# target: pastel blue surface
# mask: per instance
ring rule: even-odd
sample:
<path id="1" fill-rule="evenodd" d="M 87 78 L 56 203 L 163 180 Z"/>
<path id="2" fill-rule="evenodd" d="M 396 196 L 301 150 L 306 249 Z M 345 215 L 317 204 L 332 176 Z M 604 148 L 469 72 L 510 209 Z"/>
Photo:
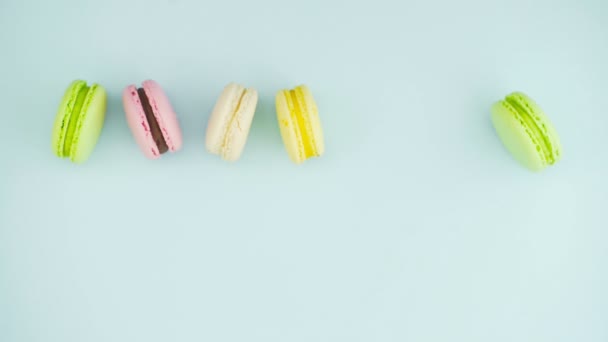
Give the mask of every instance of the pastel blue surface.
<path id="1" fill-rule="evenodd" d="M 2 0 L 0 7 L 2 134 L 0 173 L 0 342 L 192 341 L 331 342 L 342 341 L 608 342 L 608 251 L 607 182 L 608 4 L 605 0 L 421 1 L 184 1 L 42 1 Z M 562 137 L 564 161 L 539 175 L 521 168 L 501 146 L 488 119 L 491 104 L 513 90 L 527 91 L 547 111 Z M 83 167 L 55 158 L 51 152 L 50 135 L 55 112 L 65 88 L 76 77 L 104 85 L 110 94 L 106 125 L 92 158 Z M 182 124 L 185 145 L 181 152 L 152 162 L 143 157 L 126 127 L 120 96 L 123 87 L 150 78 L 157 80 L 169 94 Z M 204 151 L 204 135 L 208 116 L 223 86 L 232 80 L 259 89 L 261 99 L 244 156 L 237 164 L 228 164 Z M 298 167 L 290 162 L 281 141 L 274 110 L 275 91 L 302 83 L 309 85 L 318 102 L 327 144 L 327 155 Z"/>

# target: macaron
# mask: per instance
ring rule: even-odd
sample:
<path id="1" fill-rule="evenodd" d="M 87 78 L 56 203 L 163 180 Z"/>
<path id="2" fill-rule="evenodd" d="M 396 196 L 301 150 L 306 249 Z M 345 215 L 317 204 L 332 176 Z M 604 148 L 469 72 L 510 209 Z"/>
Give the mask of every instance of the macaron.
<path id="1" fill-rule="evenodd" d="M 169 100 L 165 93 L 158 83 L 152 80 L 145 80 L 139 88 L 134 85 L 130 85 L 125 88 L 123 92 L 123 103 L 128 125 L 131 130 L 136 142 L 145 156 L 151 159 L 157 159 L 163 154 L 167 152 L 176 152 L 180 150 L 182 145 L 182 135 L 177 116 L 173 109 Z"/>
<path id="2" fill-rule="evenodd" d="M 211 153 L 219 156 L 223 159 L 229 161 L 236 161 L 240 158 L 246 144 L 252 122 L 258 101 L 258 92 L 254 89 L 245 87 L 235 83 L 230 83 L 224 89 L 215 105 L 207 126 L 206 139 L 206 149 Z"/>
<path id="3" fill-rule="evenodd" d="M 494 104 L 491 110 L 491 119 L 498 135 L 505 147 L 518 162 L 529 170 L 537 172 L 557 163 L 562 157 L 562 149 L 559 137 L 553 125 L 541 107 L 525 94 L 520 92 L 514 92 Z"/>
<path id="4" fill-rule="evenodd" d="M 70 84 L 65 93 L 58 110 L 53 127 L 51 143 L 54 154 L 61 158 L 68 158 L 75 163 L 83 163 L 88 160 L 94 149 L 97 143 L 104 124 L 107 104 L 107 94 L 104 88 L 97 84 L 87 85 L 87 82 L 82 80 L 75 80 Z"/>
<path id="5" fill-rule="evenodd" d="M 301 85 L 289 90 L 282 90 L 277 93 L 276 98 L 276 104 L 277 116 L 282 138 L 288 154 L 290 158 L 294 163 L 299 164 L 312 157 L 319 157 L 323 155 L 325 147 L 323 133 L 316 103 L 309 89 L 306 85 Z"/>

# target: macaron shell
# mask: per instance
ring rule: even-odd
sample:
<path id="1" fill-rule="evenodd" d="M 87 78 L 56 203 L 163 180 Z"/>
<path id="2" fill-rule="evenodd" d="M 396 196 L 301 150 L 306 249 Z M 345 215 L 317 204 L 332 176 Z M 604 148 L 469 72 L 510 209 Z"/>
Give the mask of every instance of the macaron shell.
<path id="1" fill-rule="evenodd" d="M 256 90 L 248 89 L 243 96 L 238 110 L 235 114 L 226 136 L 226 144 L 223 151 L 222 156 L 225 160 L 231 161 L 235 161 L 239 159 L 243 151 L 246 144 L 258 101 L 258 94 Z"/>
<path id="2" fill-rule="evenodd" d="M 73 162 L 78 163 L 83 163 L 89 158 L 96 146 L 104 125 L 107 105 L 107 92 L 101 85 L 93 84 L 85 100 L 81 114 L 78 118 L 77 126 L 73 138 L 72 146 L 70 152 L 70 157 Z"/>
<path id="3" fill-rule="evenodd" d="M 181 149 L 182 145 L 182 135 L 177 116 L 174 111 L 167 96 L 158 83 L 152 80 L 147 80 L 143 82 L 142 86 L 149 100 L 155 117 L 158 123 L 168 147 L 171 152 L 175 152 Z"/>
<path id="4" fill-rule="evenodd" d="M 75 105 L 76 99 L 80 90 L 81 89 L 86 86 L 86 82 L 81 80 L 74 80 L 68 87 L 65 92 L 57 112 L 54 123 L 53 128 L 51 142 L 51 147 L 54 154 L 59 157 L 64 157 L 63 150 L 69 124 L 70 117 Z"/>
<path id="5" fill-rule="evenodd" d="M 532 98 L 521 92 L 515 92 L 507 96 L 515 99 L 522 105 L 530 109 L 532 113 L 532 117 L 536 123 L 542 130 L 545 136 L 551 143 L 551 152 L 556 163 L 561 159 L 562 149 L 561 143 L 556 129 L 544 111 Z"/>
<path id="6" fill-rule="evenodd" d="M 503 144 L 515 159 L 525 167 L 533 171 L 540 171 L 546 167 L 546 163 L 542 157 L 542 153 L 538 149 L 538 144 L 534 142 L 530 134 L 518 119 L 510 110 L 505 107 L 502 100 L 493 106 L 491 118 L 496 131 Z"/>
<path id="7" fill-rule="evenodd" d="M 284 91 L 280 91 L 276 96 L 276 104 L 277 116 L 281 134 L 285 147 L 290 158 L 294 163 L 299 164 L 305 160 L 300 145 L 300 140 L 299 133 L 292 119 Z"/>
<path id="8" fill-rule="evenodd" d="M 321 123 L 318 112 L 318 108 L 310 90 L 307 86 L 303 85 L 297 88 L 296 90 L 299 90 L 304 99 L 303 103 L 306 109 L 307 117 L 311 130 L 311 135 L 313 139 L 313 143 L 315 146 L 317 156 L 323 155 L 325 151 L 325 147 L 324 136 Z"/>
<path id="9" fill-rule="evenodd" d="M 151 159 L 155 159 L 159 158 L 160 154 L 159 150 L 152 136 L 148 122 L 135 85 L 128 85 L 123 92 L 123 104 L 128 125 L 131 130 L 136 142 L 145 156 Z"/>

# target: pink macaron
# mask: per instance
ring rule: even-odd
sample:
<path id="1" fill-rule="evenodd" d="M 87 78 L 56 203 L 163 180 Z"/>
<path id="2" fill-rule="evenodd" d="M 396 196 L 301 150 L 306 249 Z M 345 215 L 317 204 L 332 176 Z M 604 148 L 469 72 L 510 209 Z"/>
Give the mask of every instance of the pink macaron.
<path id="1" fill-rule="evenodd" d="M 135 139 L 145 156 L 151 159 L 157 159 L 162 154 L 168 151 L 175 152 L 181 149 L 182 143 L 182 136 L 181 131 L 177 117 L 166 95 L 158 83 L 152 80 L 147 80 L 142 83 L 142 87 L 138 88 L 134 85 L 130 85 L 125 88 L 123 92 L 123 103 L 127 121 Z"/>

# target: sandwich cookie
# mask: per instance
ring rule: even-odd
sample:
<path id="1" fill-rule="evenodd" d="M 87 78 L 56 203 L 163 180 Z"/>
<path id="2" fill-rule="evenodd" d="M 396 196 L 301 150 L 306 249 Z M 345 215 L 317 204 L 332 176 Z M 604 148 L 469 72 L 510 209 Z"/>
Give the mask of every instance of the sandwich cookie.
<path id="1" fill-rule="evenodd" d="M 318 157 L 323 155 L 325 149 L 324 142 L 323 133 L 316 103 L 308 87 L 303 84 L 291 90 L 282 90 L 277 93 L 276 98 L 276 104 L 277 116 L 282 138 L 288 154 L 290 158 L 294 163 L 299 164 L 312 157 Z"/>
<path id="2" fill-rule="evenodd" d="M 206 148 L 210 153 L 218 155 L 223 159 L 229 161 L 237 161 L 240 157 L 245 147 L 256 108 L 258 100 L 258 92 L 254 89 L 245 87 L 235 83 L 230 83 L 224 89 L 215 105 L 207 126 L 206 139 Z"/>
<path id="3" fill-rule="evenodd" d="M 142 87 L 138 88 L 134 85 L 130 85 L 125 88 L 123 92 L 123 103 L 127 121 L 136 142 L 145 156 L 151 159 L 156 159 L 166 152 L 176 152 L 180 150 L 182 145 L 182 136 L 181 131 L 177 117 L 166 95 L 158 83 L 152 80 L 147 80 L 142 83 Z"/>
<path id="4" fill-rule="evenodd" d="M 495 129 L 504 146 L 519 163 L 531 171 L 540 171 L 558 162 L 562 156 L 562 149 L 559 137 L 553 125 L 543 110 L 526 94 L 519 92 L 515 92 L 494 104 L 491 110 L 491 118 Z"/>
<path id="5" fill-rule="evenodd" d="M 107 101 L 107 94 L 104 88 L 97 84 L 87 85 L 87 82 L 80 80 L 75 80 L 70 85 L 65 92 L 56 116 L 52 133 L 51 146 L 54 153 L 57 157 L 64 158 L 68 158 L 75 163 L 84 163 L 91 155 L 97 143 L 104 124 Z"/>

